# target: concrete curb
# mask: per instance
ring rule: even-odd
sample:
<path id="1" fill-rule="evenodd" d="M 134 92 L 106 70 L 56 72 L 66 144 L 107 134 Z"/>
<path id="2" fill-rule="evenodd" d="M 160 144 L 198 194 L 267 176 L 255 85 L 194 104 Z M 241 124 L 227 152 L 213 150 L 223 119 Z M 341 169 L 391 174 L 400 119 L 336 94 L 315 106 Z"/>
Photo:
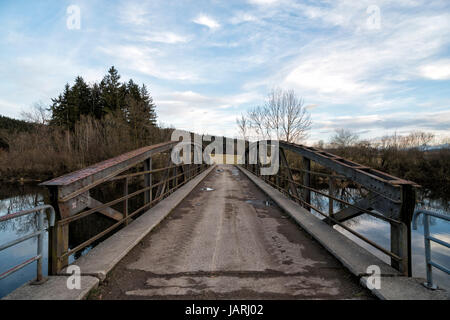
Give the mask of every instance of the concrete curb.
<path id="1" fill-rule="evenodd" d="M 81 275 L 88 275 L 97 277 L 102 283 L 108 274 L 117 264 L 127 254 L 148 234 L 162 221 L 167 217 L 170 213 L 214 168 L 213 166 L 183 186 L 168 197 L 157 204 L 134 221 L 95 247 L 87 254 L 76 261 L 73 265 L 80 267 Z M 63 269 L 61 274 L 65 274 L 67 269 Z"/>
<path id="2" fill-rule="evenodd" d="M 45 283 L 38 285 L 31 285 L 30 282 L 20 287 L 2 299 L 3 300 L 80 300 L 85 299 L 90 291 L 98 287 L 99 283 L 99 279 L 89 276 L 81 276 L 81 289 L 68 289 L 67 284 L 68 276 L 50 276 Z"/>
<path id="3" fill-rule="evenodd" d="M 239 169 L 283 210 L 289 215 L 308 233 L 339 261 L 353 274 L 360 278 L 360 283 L 380 299 L 397 300 L 413 299 L 434 300 L 438 300 L 447 299 L 447 294 L 441 290 L 432 291 L 427 289 L 420 284 L 418 279 L 410 278 L 404 276 L 387 264 L 354 242 L 313 215 L 295 202 L 289 199 L 284 195 L 244 168 L 238 166 Z M 369 289 L 367 283 L 367 267 L 371 265 L 376 265 L 380 267 L 381 273 L 381 289 Z"/>
<path id="4" fill-rule="evenodd" d="M 433 290 L 426 289 L 423 284 L 427 280 L 418 278 L 410 278 L 401 276 L 403 277 L 399 277 L 381 278 L 380 289 L 372 288 L 374 289 L 369 289 L 375 296 L 382 300 L 448 300 L 449 298 L 446 291 L 441 289 Z M 361 277 L 360 283 L 367 288 L 368 277 Z"/>

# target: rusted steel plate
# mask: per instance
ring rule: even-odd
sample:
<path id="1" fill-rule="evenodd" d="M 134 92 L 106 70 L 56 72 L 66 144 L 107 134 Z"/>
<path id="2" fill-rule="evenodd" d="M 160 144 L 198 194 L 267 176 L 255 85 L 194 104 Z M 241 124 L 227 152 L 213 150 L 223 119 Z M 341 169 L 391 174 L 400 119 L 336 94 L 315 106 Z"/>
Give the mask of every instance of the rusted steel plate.
<path id="1" fill-rule="evenodd" d="M 101 162 L 80 170 L 67 174 L 45 182 L 44 182 L 39 185 L 48 186 L 59 186 L 68 185 L 77 181 L 114 166 L 120 163 L 127 161 L 144 154 L 150 151 L 163 147 L 167 146 L 168 147 L 174 145 L 179 142 L 171 142 L 167 142 L 158 144 L 141 148 Z"/>
<path id="2" fill-rule="evenodd" d="M 81 194 L 123 172 L 154 155 L 162 152 L 169 151 L 178 141 L 170 141 L 135 150 L 111 159 L 99 163 L 86 168 L 54 179 L 41 184 L 39 185 L 50 187 L 58 187 L 58 202 L 65 202 Z"/>
<path id="3" fill-rule="evenodd" d="M 369 168 L 349 160 L 322 151 L 318 149 L 301 145 L 280 141 L 279 143 L 280 147 L 293 151 L 322 165 L 362 185 L 368 189 L 395 201 L 401 200 L 401 185 L 407 185 L 418 186 L 416 183 L 398 178 L 380 171 Z"/>

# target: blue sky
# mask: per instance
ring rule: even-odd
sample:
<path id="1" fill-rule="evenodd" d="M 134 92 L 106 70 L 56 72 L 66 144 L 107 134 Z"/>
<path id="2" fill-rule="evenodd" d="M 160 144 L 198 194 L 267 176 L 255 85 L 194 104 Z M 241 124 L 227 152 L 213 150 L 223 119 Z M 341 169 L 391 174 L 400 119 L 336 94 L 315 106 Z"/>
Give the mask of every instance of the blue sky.
<path id="1" fill-rule="evenodd" d="M 274 87 L 293 89 L 304 98 L 312 117 L 313 127 L 307 143 L 328 139 L 336 128 L 347 128 L 356 131 L 364 138 L 373 138 L 396 132 L 401 134 L 414 130 L 432 131 L 440 137 L 450 135 L 450 0 L 376 0 L 296 1 L 292 0 L 190 1 L 106 1 L 100 0 L 44 1 L 0 0 L 0 114 L 19 118 L 21 111 L 29 109 L 36 102 L 48 103 L 62 91 L 66 82 L 72 83 L 77 74 L 83 76 L 88 82 L 99 81 L 112 64 L 118 69 L 124 81 L 132 78 L 148 86 L 157 105 L 157 112 L 161 123 L 202 133 L 237 136 L 235 118 L 250 107 L 263 103 L 268 92 Z M 80 29 L 69 29 L 67 8 L 75 4 L 80 10 Z"/>

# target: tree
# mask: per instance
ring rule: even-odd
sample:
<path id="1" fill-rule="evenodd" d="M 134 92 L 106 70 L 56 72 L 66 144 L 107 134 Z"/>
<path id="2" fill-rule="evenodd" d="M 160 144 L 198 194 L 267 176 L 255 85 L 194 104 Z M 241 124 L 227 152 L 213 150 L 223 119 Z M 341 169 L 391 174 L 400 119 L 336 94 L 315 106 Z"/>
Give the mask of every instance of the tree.
<path id="1" fill-rule="evenodd" d="M 50 122 L 51 116 L 49 113 L 49 109 L 45 106 L 43 102 L 38 102 L 33 104 L 31 111 L 23 111 L 21 112 L 21 116 L 25 121 L 30 122 L 36 124 L 46 125 Z"/>
<path id="2" fill-rule="evenodd" d="M 73 110 L 75 110 L 76 114 L 76 120 L 78 121 L 81 115 L 93 115 L 91 101 L 90 96 L 91 98 L 91 90 L 82 77 L 78 76 L 75 80 L 75 84 L 71 87 L 69 98 L 69 106 L 72 106 Z"/>
<path id="3" fill-rule="evenodd" d="M 145 84 L 143 84 L 140 90 L 140 98 L 144 103 L 148 109 L 148 121 L 154 126 L 156 126 L 157 115 L 156 114 L 156 106 L 153 101 L 153 99 L 150 95 Z"/>
<path id="4" fill-rule="evenodd" d="M 247 133 L 249 124 L 247 118 L 243 115 L 241 115 L 241 118 L 236 118 L 236 122 L 238 127 L 239 133 L 243 140 L 247 140 Z"/>
<path id="5" fill-rule="evenodd" d="M 306 138 L 311 127 L 311 120 L 310 115 L 304 106 L 303 99 L 299 98 L 296 93 L 292 90 L 273 89 L 269 95 L 264 106 L 258 106 L 253 108 L 247 112 L 246 119 L 248 125 L 260 138 L 265 139 L 274 138 L 290 142 L 298 143 Z"/>
<path id="6" fill-rule="evenodd" d="M 156 125 L 156 106 L 144 83 L 140 88 L 131 78 L 127 83 L 119 83 L 120 76 L 115 68 L 111 67 L 106 75 L 99 84 L 88 85 L 80 75 L 76 78 L 73 86 L 66 84 L 64 91 L 58 98 L 52 99 L 50 124 L 73 130 L 77 122 L 84 116 L 90 116 L 98 119 L 102 119 L 108 114 L 120 115 L 134 130 L 144 130 L 143 134 L 149 133 L 144 129 Z"/>
<path id="7" fill-rule="evenodd" d="M 95 115 L 93 116 L 97 119 L 101 119 L 104 115 L 105 114 L 103 106 L 101 102 L 102 102 L 101 97 L 102 93 L 100 87 L 97 83 L 94 83 L 90 91 L 90 106 L 91 110 L 90 114 Z"/>
<path id="8" fill-rule="evenodd" d="M 354 145 L 358 140 L 359 136 L 351 131 L 351 130 L 346 129 L 342 128 L 340 129 L 336 129 L 335 131 L 335 135 L 331 137 L 330 144 L 333 148 L 342 148 Z"/>
<path id="9" fill-rule="evenodd" d="M 124 94 L 126 90 L 126 85 L 124 85 L 119 82 L 120 76 L 113 65 L 108 71 L 108 73 L 103 79 L 100 84 L 101 94 L 101 101 L 105 112 L 111 112 L 116 110 L 120 108 L 121 104 L 124 100 Z"/>
<path id="10" fill-rule="evenodd" d="M 52 113 L 52 117 L 49 124 L 56 125 L 62 127 L 69 127 L 71 122 L 70 112 L 68 102 L 70 91 L 70 86 L 67 82 L 64 89 L 64 92 L 57 97 L 59 98 L 52 99 L 52 105 L 50 106 L 50 110 Z"/>
<path id="11" fill-rule="evenodd" d="M 280 89 L 274 89 L 270 94 L 265 107 L 266 118 L 269 126 L 275 133 L 278 140 L 284 140 L 288 142 L 299 142 L 307 138 L 311 126 L 311 121 L 309 112 L 305 108 L 303 99 L 297 96 L 293 90 L 289 90 L 285 91 Z"/>

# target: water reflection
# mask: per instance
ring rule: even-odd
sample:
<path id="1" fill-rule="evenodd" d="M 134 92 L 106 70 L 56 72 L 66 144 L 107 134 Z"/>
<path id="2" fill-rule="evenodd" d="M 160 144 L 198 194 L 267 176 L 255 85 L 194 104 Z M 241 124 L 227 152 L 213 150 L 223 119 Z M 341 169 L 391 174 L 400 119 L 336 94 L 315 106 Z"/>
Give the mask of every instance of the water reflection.
<path id="1" fill-rule="evenodd" d="M 361 234 L 386 249 L 390 250 L 390 224 L 384 221 L 367 214 L 363 214 L 345 222 L 344 225 Z M 413 276 L 416 277 L 426 278 L 423 222 L 419 217 L 417 230 L 412 230 L 412 254 Z M 417 193 L 417 207 L 419 207 L 444 213 L 449 212 L 450 202 L 447 198 L 429 198 L 433 193 L 427 190 L 419 190 Z M 432 235 L 439 239 L 450 242 L 450 222 L 432 217 L 430 217 L 430 228 Z M 346 230 L 339 226 L 333 227 L 346 236 L 384 261 L 390 264 L 390 257 L 374 248 Z M 432 243 L 432 260 L 447 267 L 450 266 L 450 249 L 438 244 Z M 348 190 L 339 190 L 339 198 L 351 203 L 358 201 L 365 193 L 353 188 L 344 188 Z M 450 277 L 445 273 L 433 267 L 433 275 L 434 283 L 450 291 Z M 329 203 L 329 198 L 312 192 L 311 198 L 312 204 L 324 213 L 328 213 Z M 335 201 L 333 203 L 334 213 L 346 206 Z M 324 219 L 323 216 L 313 211 L 311 212 L 320 219 Z M 327 189 L 321 189 L 322 192 L 327 193 Z"/>
<path id="2" fill-rule="evenodd" d="M 44 204 L 47 195 L 46 190 L 20 185 L 10 186 L 11 193 L 8 198 L 4 190 L 0 190 L 0 216 L 35 207 Z M 31 214 L 0 223 L 0 243 L 3 244 L 23 236 L 31 233 L 37 229 L 37 214 Z M 3 272 L 28 259 L 36 255 L 37 251 L 37 238 L 33 238 L 14 246 L 0 252 L 0 272 Z M 33 263 L 5 278 L 0 281 L 0 298 L 26 282 L 32 280 L 36 277 L 36 262 Z M 47 250 L 44 250 L 43 265 L 43 273 L 47 276 L 47 267 L 48 259 Z M 47 233 L 44 238 L 45 249 L 47 246 L 48 238 Z"/>

